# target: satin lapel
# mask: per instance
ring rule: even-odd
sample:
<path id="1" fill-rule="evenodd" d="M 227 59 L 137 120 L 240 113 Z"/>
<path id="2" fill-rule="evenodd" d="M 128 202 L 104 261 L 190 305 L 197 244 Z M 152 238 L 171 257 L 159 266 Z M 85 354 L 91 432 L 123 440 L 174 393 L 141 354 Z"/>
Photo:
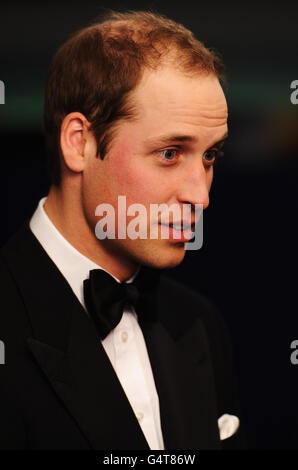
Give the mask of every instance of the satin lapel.
<path id="1" fill-rule="evenodd" d="M 204 327 L 198 316 L 191 324 L 182 326 L 182 320 L 178 336 L 168 322 L 143 323 L 142 328 L 148 351 L 159 398 L 162 430 L 166 449 L 220 449 L 220 444 L 217 423 L 215 390 L 213 373 L 207 339 Z M 170 305 L 171 292 L 164 293 L 159 300 L 159 317 L 161 318 L 166 310 L 170 310 L 170 316 L 181 318 L 184 312 L 177 312 L 177 305 Z"/>
<path id="2" fill-rule="evenodd" d="M 136 418 L 110 362 L 97 336 L 94 326 L 64 278 L 46 254 L 27 226 L 8 244 L 2 253 L 18 285 L 32 324 L 33 336 L 27 339 L 28 347 L 51 385 L 74 419 L 93 449 L 149 449 L 147 443 Z M 30 276 L 28 276 L 27 266 L 30 266 Z"/>

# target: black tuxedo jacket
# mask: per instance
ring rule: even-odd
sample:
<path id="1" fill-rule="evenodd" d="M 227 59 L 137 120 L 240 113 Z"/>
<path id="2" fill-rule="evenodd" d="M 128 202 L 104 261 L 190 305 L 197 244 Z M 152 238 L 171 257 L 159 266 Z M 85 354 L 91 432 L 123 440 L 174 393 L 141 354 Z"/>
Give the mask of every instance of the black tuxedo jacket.
<path id="1" fill-rule="evenodd" d="M 19 232 L 13 236 L 1 250 L 0 276 L 1 290 L 0 338 L 5 344 L 5 364 L 0 365 L 0 449 L 131 449 L 150 449 L 111 364 L 98 338 L 94 324 L 86 313 L 65 279 L 34 236 L 26 222 Z M 158 321 L 144 325 L 143 330 L 160 403 L 161 425 L 166 449 L 213 449 L 242 447 L 241 432 L 224 441 L 220 441 L 217 420 L 224 412 L 240 416 L 233 372 L 230 345 L 222 319 L 204 298 L 178 283 L 161 276 L 158 298 Z"/>

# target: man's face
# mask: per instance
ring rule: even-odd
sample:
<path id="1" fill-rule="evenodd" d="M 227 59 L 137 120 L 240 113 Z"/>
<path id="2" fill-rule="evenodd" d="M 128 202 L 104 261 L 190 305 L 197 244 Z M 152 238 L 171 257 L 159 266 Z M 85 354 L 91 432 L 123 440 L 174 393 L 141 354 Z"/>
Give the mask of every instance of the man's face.
<path id="1" fill-rule="evenodd" d="M 217 78 L 213 76 L 204 76 L 188 77 L 168 66 L 154 71 L 146 71 L 140 83 L 133 93 L 138 112 L 137 120 L 121 122 L 108 152 L 103 160 L 91 157 L 83 176 L 83 205 L 87 221 L 94 233 L 95 225 L 101 219 L 95 215 L 95 208 L 102 203 L 109 203 L 115 208 L 116 220 L 116 238 L 99 241 L 109 255 L 116 257 L 123 263 L 127 261 L 163 269 L 176 266 L 183 260 L 185 253 L 184 242 L 172 238 L 168 239 L 161 238 L 160 227 L 158 239 L 150 239 L 150 204 L 176 204 L 182 209 L 183 204 L 190 204 L 193 210 L 196 204 L 202 204 L 204 209 L 208 206 L 210 188 L 212 183 L 214 156 L 227 132 L 227 106 L 224 94 Z M 135 202 L 141 204 L 147 208 L 148 239 L 117 239 L 118 195 L 125 195 L 127 207 Z M 127 217 L 127 224 L 131 219 L 135 217 Z"/>

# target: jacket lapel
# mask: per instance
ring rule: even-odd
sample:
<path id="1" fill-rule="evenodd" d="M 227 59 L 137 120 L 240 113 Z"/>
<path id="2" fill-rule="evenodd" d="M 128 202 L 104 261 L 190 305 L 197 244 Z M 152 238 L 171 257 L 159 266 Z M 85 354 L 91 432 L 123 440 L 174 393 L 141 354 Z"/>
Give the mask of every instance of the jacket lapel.
<path id="1" fill-rule="evenodd" d="M 179 305 L 172 295 L 166 280 L 161 281 L 158 304 L 160 321 L 143 323 L 142 328 L 148 351 L 159 398 L 162 430 L 166 449 L 220 449 L 220 444 L 216 412 L 216 403 L 214 379 L 206 333 L 202 321 L 198 318 L 197 311 L 191 316 L 191 305 L 187 305 L 190 315 L 183 314 L 186 308 L 185 304 Z M 176 325 L 172 322 L 173 317 L 177 319 Z"/>
<path id="2" fill-rule="evenodd" d="M 13 274 L 21 292 L 32 325 L 33 335 L 27 339 L 28 347 L 51 385 L 74 419 L 93 449 L 150 449 L 106 353 L 98 338 L 93 324 L 62 275 L 47 255 L 31 232 L 26 223 L 22 230 L 7 244 L 3 255 Z M 30 277 L 28 274 L 26 266 L 30 266 Z"/>

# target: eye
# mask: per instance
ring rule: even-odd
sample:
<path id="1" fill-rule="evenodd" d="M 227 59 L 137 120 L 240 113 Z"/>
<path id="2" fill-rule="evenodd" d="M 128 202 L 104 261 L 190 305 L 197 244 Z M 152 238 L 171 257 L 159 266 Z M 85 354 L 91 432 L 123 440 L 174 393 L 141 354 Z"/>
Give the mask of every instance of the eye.
<path id="1" fill-rule="evenodd" d="M 162 156 L 162 160 L 164 161 L 171 162 L 175 161 L 178 155 L 178 150 L 176 149 L 170 148 L 168 149 L 160 150 L 158 153 Z"/>
<path id="2" fill-rule="evenodd" d="M 205 152 L 203 158 L 204 156 L 204 158 L 208 164 L 213 164 L 218 157 L 222 157 L 224 154 L 225 153 L 221 150 L 215 149 L 210 149 Z"/>

